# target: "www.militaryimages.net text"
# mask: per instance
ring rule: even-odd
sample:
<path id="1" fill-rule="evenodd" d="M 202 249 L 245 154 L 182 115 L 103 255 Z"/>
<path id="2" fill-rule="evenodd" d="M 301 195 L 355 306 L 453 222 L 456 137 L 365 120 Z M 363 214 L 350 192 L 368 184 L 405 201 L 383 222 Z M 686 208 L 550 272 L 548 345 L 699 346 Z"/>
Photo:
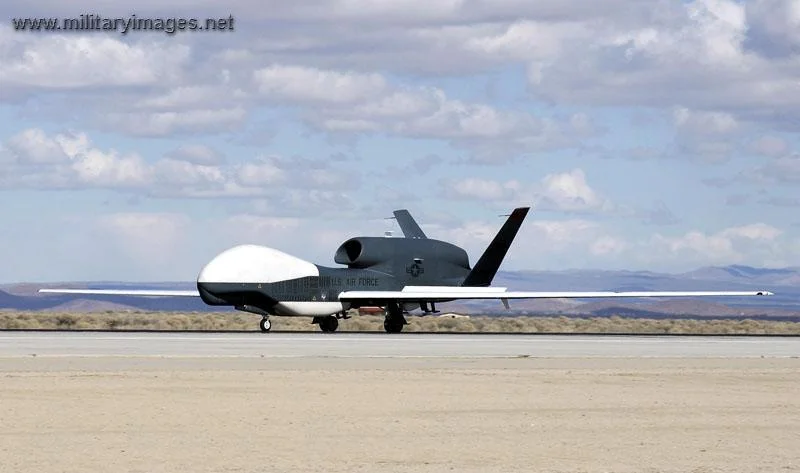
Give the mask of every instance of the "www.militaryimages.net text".
<path id="1" fill-rule="evenodd" d="M 82 14 L 76 17 L 50 18 L 11 18 L 12 24 L 15 31 L 40 31 L 45 32 L 49 31 L 104 32 L 117 32 L 124 35 L 131 32 L 160 31 L 170 35 L 183 31 L 234 31 L 235 21 L 233 16 L 200 19 L 196 18 L 173 18 L 156 17 L 142 18 L 132 15 L 125 17 L 106 17 L 96 14 Z"/>

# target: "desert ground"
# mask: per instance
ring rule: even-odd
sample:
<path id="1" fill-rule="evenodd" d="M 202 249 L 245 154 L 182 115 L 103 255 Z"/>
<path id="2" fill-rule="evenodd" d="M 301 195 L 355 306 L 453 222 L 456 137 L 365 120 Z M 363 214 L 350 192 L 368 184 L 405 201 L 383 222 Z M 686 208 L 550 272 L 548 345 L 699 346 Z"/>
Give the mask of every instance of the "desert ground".
<path id="1" fill-rule="evenodd" d="M 166 358 L 65 358 L 21 357 L 0 359 L 0 472 L 231 472 L 235 471 L 494 472 L 763 472 L 800 471 L 800 358 L 708 359 L 573 359 L 521 358 L 490 359 Z"/>
<path id="2" fill-rule="evenodd" d="M 800 335 L 800 322 L 741 319 L 656 319 L 611 317 L 519 316 L 475 316 L 465 317 L 455 314 L 440 314 L 441 316 L 409 316 L 404 332 L 461 332 L 548 333 L 615 333 L 638 334 L 763 334 Z M 236 330 L 257 331 L 260 316 L 241 312 L 218 312 L 204 313 L 115 311 L 93 313 L 34 311 L 26 312 L 5 310 L 0 312 L 0 329 L 25 330 L 200 330 L 215 331 Z M 340 322 L 338 331 L 367 332 L 383 332 L 383 315 L 355 315 Z M 318 326 L 311 324 L 311 317 L 272 317 L 272 331 L 319 331 Z"/>

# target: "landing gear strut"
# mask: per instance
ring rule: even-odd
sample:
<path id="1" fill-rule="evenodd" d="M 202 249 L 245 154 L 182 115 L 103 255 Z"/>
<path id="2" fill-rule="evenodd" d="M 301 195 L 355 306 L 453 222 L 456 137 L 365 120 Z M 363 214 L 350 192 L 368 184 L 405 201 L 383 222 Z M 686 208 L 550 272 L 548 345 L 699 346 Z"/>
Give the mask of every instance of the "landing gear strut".
<path id="1" fill-rule="evenodd" d="M 259 324 L 261 331 L 265 333 L 269 332 L 271 328 L 271 323 L 268 317 L 263 317 L 265 318 L 262 318 Z"/>
<path id="2" fill-rule="evenodd" d="M 396 302 L 391 302 L 387 307 L 387 314 L 384 321 L 384 328 L 387 333 L 398 333 L 402 331 L 404 324 L 405 326 L 408 322 L 404 319 L 402 307 Z"/>

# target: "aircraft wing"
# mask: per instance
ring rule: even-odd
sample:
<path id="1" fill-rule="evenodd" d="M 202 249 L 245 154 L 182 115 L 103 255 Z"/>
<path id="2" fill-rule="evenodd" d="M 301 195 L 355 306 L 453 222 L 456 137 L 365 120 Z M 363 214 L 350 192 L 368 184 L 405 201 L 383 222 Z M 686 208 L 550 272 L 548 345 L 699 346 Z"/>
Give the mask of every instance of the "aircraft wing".
<path id="1" fill-rule="evenodd" d="M 198 290 L 133 290 L 111 289 L 39 289 L 39 293 L 81 294 L 102 295 L 142 296 L 145 297 L 200 297 Z"/>
<path id="2" fill-rule="evenodd" d="M 499 287 L 428 286 L 407 286 L 401 291 L 345 291 L 339 294 L 339 300 L 345 301 L 356 300 L 405 300 L 420 301 L 466 299 L 543 299 L 566 298 L 623 298 L 646 297 L 702 297 L 725 296 L 761 296 L 774 295 L 768 291 L 630 291 L 626 292 L 606 291 L 563 291 L 551 292 L 509 291 L 505 288 Z"/>

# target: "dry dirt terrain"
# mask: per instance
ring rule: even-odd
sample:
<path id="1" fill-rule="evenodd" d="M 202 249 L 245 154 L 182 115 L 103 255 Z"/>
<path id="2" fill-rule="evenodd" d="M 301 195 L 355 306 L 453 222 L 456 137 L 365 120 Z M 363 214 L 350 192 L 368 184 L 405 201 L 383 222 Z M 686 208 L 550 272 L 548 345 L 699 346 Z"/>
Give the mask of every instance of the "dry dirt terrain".
<path id="1" fill-rule="evenodd" d="M 647 334 L 766 334 L 800 335 L 800 322 L 741 319 L 652 319 L 612 317 L 517 316 L 473 316 L 467 317 L 442 314 L 444 316 L 409 316 L 404 332 L 457 332 L 550 333 L 614 333 Z M 257 331 L 260 316 L 241 312 L 196 313 L 166 312 L 138 312 L 112 311 L 99 313 L 39 312 L 0 311 L 0 329 L 29 330 L 191 330 L 236 330 Z M 363 332 L 368 331 L 383 332 L 383 315 L 356 315 L 339 323 L 339 331 Z M 272 317 L 272 331 L 319 331 L 318 326 L 311 324 L 311 317 Z"/>
<path id="2" fill-rule="evenodd" d="M 230 472 L 239 471 L 488 472 L 771 472 L 800 471 L 800 359 L 424 359 L 42 358 L 0 358 L 0 472 Z"/>

